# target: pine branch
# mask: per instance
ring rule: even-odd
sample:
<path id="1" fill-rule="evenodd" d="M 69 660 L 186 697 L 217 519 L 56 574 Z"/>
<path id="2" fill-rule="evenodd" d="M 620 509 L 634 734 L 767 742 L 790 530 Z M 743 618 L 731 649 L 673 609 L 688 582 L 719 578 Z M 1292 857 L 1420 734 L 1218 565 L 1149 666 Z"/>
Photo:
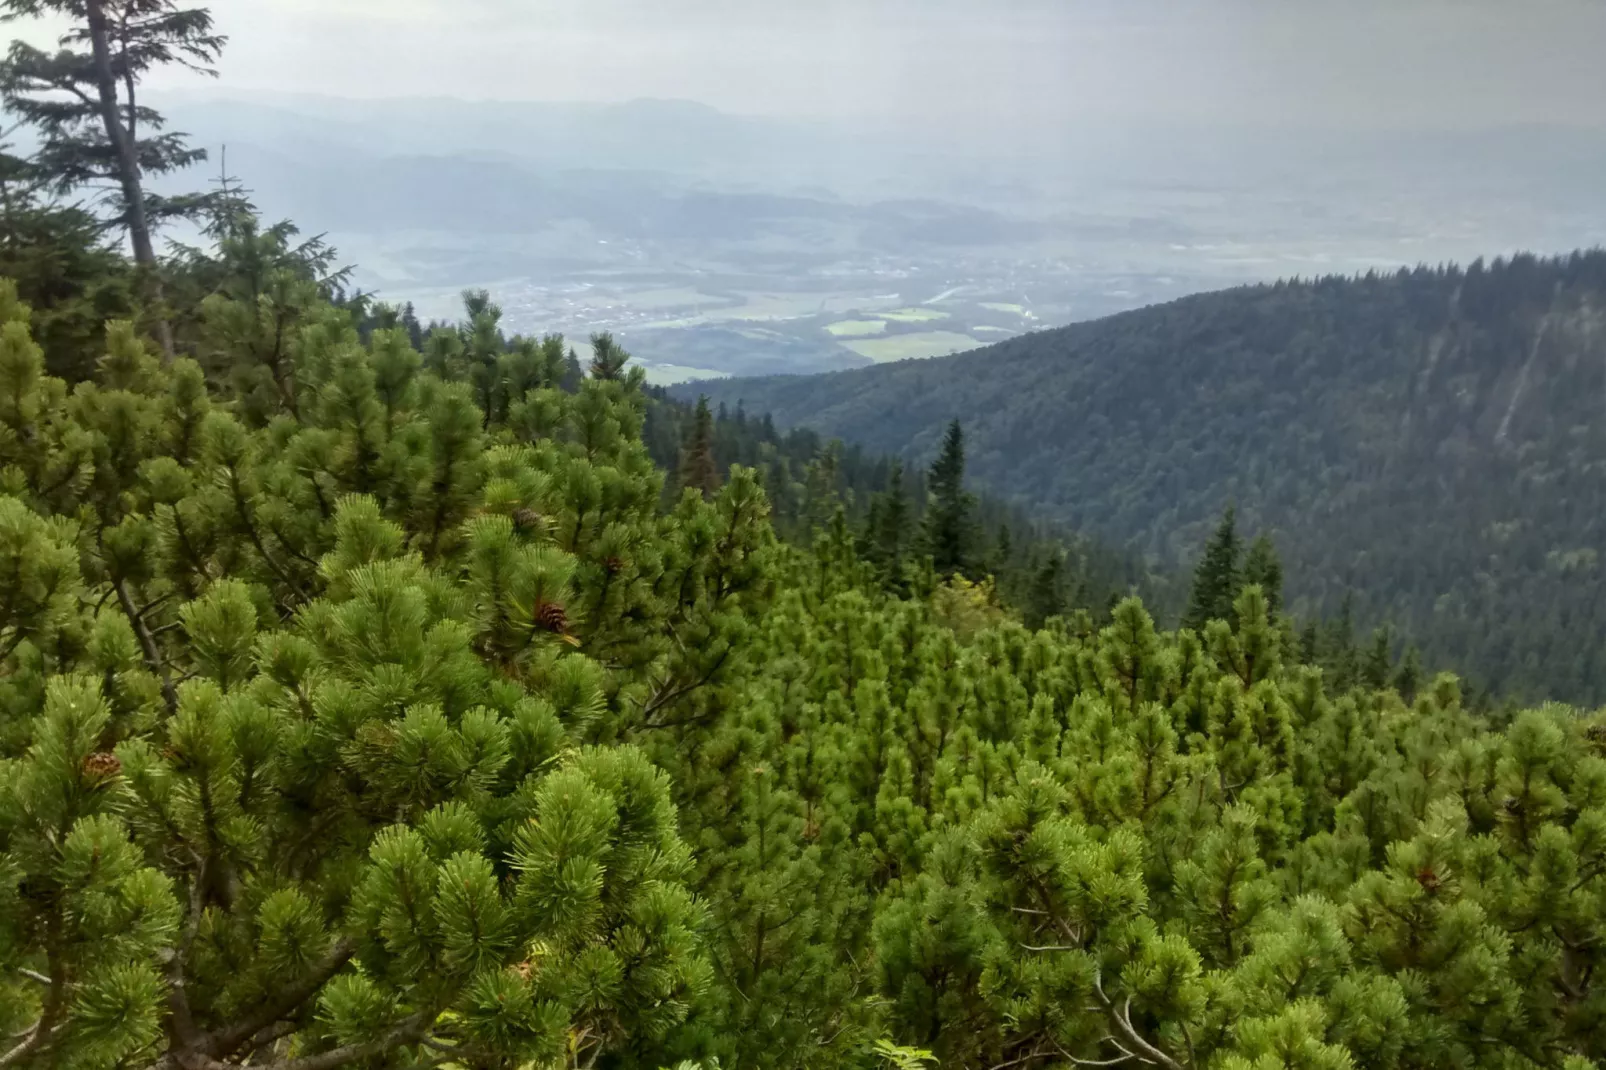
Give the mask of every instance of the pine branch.
<path id="1" fill-rule="evenodd" d="M 120 578 L 113 581 L 113 588 L 125 615 L 134 630 L 140 644 L 147 666 L 160 680 L 164 701 L 170 715 L 177 716 L 179 703 L 178 697 L 167 666 L 153 636 L 129 593 L 125 582 Z"/>
<path id="2" fill-rule="evenodd" d="M 1184 1070 L 1183 1065 L 1144 1039 L 1132 1024 L 1131 1015 L 1132 996 L 1128 995 L 1122 1008 L 1116 1011 L 1114 1003 L 1106 994 L 1102 985 L 1101 971 L 1094 970 L 1094 987 L 1098 998 L 1116 1029 L 1141 1061 L 1164 1067 L 1168 1070 Z"/>
<path id="3" fill-rule="evenodd" d="M 48 988 L 39 1018 L 25 1030 L 25 1036 L 17 1045 L 0 1056 L 0 1068 L 15 1065 L 30 1056 L 53 1038 L 66 1003 L 66 986 L 65 967 L 60 961 L 57 946 L 60 935 L 61 920 L 54 912 L 47 921 L 49 973 L 46 979 Z"/>
<path id="4" fill-rule="evenodd" d="M 255 1065 L 261 1070 L 336 1070 L 349 1064 L 359 1063 L 387 1054 L 404 1045 L 421 1042 L 425 1031 L 426 1015 L 418 1014 L 408 1018 L 376 1039 L 358 1044 L 350 1044 L 311 1056 Z M 236 1065 L 203 1055 L 189 1058 L 179 1064 L 187 1070 L 239 1070 Z"/>
<path id="5" fill-rule="evenodd" d="M 226 1056 L 232 1054 L 263 1030 L 294 1013 L 352 958 L 356 950 L 355 941 L 343 937 L 330 953 L 300 980 L 281 989 L 277 998 L 262 1005 L 255 1013 L 224 1029 L 215 1031 L 200 1039 L 197 1046 L 213 1057 Z"/>

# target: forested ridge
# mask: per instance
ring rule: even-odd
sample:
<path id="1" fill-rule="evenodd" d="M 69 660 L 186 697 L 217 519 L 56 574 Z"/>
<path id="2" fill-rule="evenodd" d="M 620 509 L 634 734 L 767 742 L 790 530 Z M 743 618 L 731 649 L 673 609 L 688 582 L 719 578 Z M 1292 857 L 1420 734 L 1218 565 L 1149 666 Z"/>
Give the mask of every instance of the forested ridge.
<path id="1" fill-rule="evenodd" d="M 899 457 L 927 458 L 951 419 L 961 418 L 970 437 L 972 469 L 983 487 L 1072 527 L 1130 547 L 1163 568 L 1191 560 L 1224 506 L 1235 503 L 1244 521 L 1275 534 L 1288 565 L 1290 603 L 1301 615 L 1330 616 L 1351 591 L 1358 621 L 1387 625 L 1418 639 L 1434 661 L 1457 666 L 1506 694 L 1594 702 L 1606 697 L 1606 607 L 1600 579 L 1606 480 L 1606 253 L 1595 251 L 1552 259 L 1521 256 L 1467 266 L 1282 283 L 1202 295 L 1104 320 L 1028 335 L 964 355 L 813 377 L 711 382 L 691 387 L 724 402 Z"/>
<path id="2" fill-rule="evenodd" d="M 1494 708 L 1381 633 L 1359 643 L 1349 605 L 1321 621 L 1286 606 L 1283 555 L 1299 548 L 1227 508 L 1196 559 L 1178 630 L 1159 628 L 1137 591 L 1171 588 L 1124 558 L 976 492 L 967 425 L 947 421 L 928 462 L 907 465 L 730 410 L 665 400 L 605 334 L 585 367 L 560 336 L 509 336 L 490 293 L 468 292 L 459 321 L 435 324 L 351 290 L 332 248 L 259 219 L 237 182 L 189 198 L 145 199 L 140 176 L 190 155 L 131 94 L 143 72 L 179 57 L 202 67 L 222 47 L 205 12 L 158 0 L 0 0 L 12 16 L 51 8 L 74 24 L 58 55 L 15 44 L 0 69 L 7 104 L 54 92 L 36 156 L 0 156 L 0 924 L 0 1070 L 646 1070 L 1159 1067 L 1165 1070 L 1590 1070 L 1606 1060 L 1606 715 L 1559 704 Z M 202 222 L 202 242 L 158 252 L 150 238 L 165 217 Z M 110 180 L 102 200 L 62 201 Z"/>

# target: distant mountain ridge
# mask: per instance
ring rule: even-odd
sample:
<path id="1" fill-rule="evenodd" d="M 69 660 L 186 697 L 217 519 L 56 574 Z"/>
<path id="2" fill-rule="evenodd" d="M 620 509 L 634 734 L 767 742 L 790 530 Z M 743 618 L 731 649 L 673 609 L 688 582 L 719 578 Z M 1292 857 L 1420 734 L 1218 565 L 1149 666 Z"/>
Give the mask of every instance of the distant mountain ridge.
<path id="1" fill-rule="evenodd" d="M 948 419 L 966 422 L 973 472 L 990 490 L 1032 504 L 1060 521 L 1123 541 L 1166 563 L 1190 557 L 1225 504 L 1235 501 L 1248 524 L 1277 532 L 1296 609 L 1333 611 L 1349 590 L 1362 623 L 1390 622 L 1424 642 L 1431 659 L 1482 668 L 1488 683 L 1519 695 L 1606 701 L 1606 291 L 1606 251 L 1546 259 L 1525 255 L 1457 268 L 1421 268 L 1385 275 L 1286 282 L 1206 294 L 1093 322 L 1032 334 L 954 357 L 816 376 L 721 381 L 680 388 L 867 447 L 913 457 L 929 455 Z"/>

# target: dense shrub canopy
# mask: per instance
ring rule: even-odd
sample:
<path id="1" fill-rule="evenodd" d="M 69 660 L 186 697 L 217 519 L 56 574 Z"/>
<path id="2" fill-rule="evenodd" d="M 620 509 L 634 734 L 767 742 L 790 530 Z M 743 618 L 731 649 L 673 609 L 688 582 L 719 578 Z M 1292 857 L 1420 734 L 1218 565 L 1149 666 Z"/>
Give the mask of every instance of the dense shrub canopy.
<path id="1" fill-rule="evenodd" d="M 193 315 L 196 360 L 160 361 L 129 324 L 111 322 L 93 381 L 52 379 L 14 290 L 0 288 L 0 1024 L 3 1067 L 673 1067 L 941 1066 L 993 1070 L 1105 1065 L 1211 1068 L 1474 1067 L 1583 1069 L 1606 1053 L 1606 728 L 1569 707 L 1545 706 L 1496 724 L 1465 709 L 1456 679 L 1323 674 L 1267 592 L 1269 550 L 1245 568 L 1203 567 L 1197 628 L 1162 633 L 1138 600 L 1023 623 L 984 575 L 941 577 L 912 535 L 893 574 L 882 543 L 827 508 L 805 543 L 777 541 L 762 480 L 741 465 L 709 475 L 710 417 L 692 420 L 684 491 L 669 494 L 642 438 L 651 400 L 620 361 L 576 383 L 560 341 L 504 337 L 489 307 L 420 339 L 332 307 L 287 264 L 262 288 L 219 287 Z"/>

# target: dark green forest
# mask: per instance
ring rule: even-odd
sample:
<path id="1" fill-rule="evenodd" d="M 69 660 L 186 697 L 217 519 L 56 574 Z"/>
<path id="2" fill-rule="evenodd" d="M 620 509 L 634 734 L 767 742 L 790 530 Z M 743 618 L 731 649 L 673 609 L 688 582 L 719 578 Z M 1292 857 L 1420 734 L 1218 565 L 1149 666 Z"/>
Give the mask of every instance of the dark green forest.
<path id="1" fill-rule="evenodd" d="M 1248 509 L 1214 511 L 1183 583 L 978 490 L 971 470 L 990 448 L 948 419 L 915 464 L 650 390 L 628 353 L 600 334 L 587 367 L 561 337 L 509 335 L 490 293 L 468 292 L 458 321 L 434 324 L 350 289 L 334 249 L 259 217 L 237 181 L 184 198 L 146 200 L 142 176 L 194 156 L 128 95 L 153 65 L 216 57 L 209 14 L 160 0 L 0 0 L 14 16 L 49 7 L 73 26 L 57 55 L 14 44 L 0 71 L 0 91 L 39 128 L 43 149 L 0 162 L 0 765 L 0 1070 L 1062 1070 L 1088 1066 L 1207 1070 L 1589 1070 L 1606 1064 L 1606 715 L 1555 702 L 1491 703 L 1383 630 L 1361 641 L 1355 603 L 1318 618 L 1284 592 L 1339 581 L 1286 568 L 1313 555 Z M 163 219 L 200 222 L 199 244 L 156 246 Z M 1501 441 L 1536 441 L 1524 404 L 1509 405 Z M 1180 627 L 1159 626 L 1143 594 L 1166 600 Z"/>
<path id="2" fill-rule="evenodd" d="M 751 419 L 739 406 L 733 414 L 723 406 L 706 411 L 708 431 L 703 445 L 717 472 L 736 464 L 755 470 L 771 504 L 771 523 L 781 537 L 805 547 L 837 521 L 838 511 L 859 552 L 877 562 L 898 591 L 911 590 L 902 573 L 924 547 L 921 531 L 933 499 L 925 469 L 822 437 L 803 427 L 779 433 L 770 417 Z M 956 560 L 937 564 L 974 580 L 991 578 L 1002 595 L 1033 623 L 1074 610 L 1086 610 L 1102 623 L 1121 598 L 1134 594 L 1165 612 L 1187 594 L 1185 577 L 1151 569 L 1139 556 L 1045 522 L 1030 509 L 966 489 L 970 505 Z M 643 437 L 653 458 L 671 476 L 665 489 L 672 494 L 686 483 L 685 458 L 697 452 L 699 407 L 678 401 L 662 388 L 650 388 Z"/>
<path id="3" fill-rule="evenodd" d="M 878 452 L 915 460 L 930 457 L 950 419 L 961 418 L 970 437 L 972 470 L 981 486 L 1004 499 L 1028 503 L 1042 515 L 1145 555 L 1158 570 L 1191 562 L 1226 505 L 1234 504 L 1245 523 L 1273 534 L 1285 554 L 1291 608 L 1301 615 L 1331 617 L 1351 591 L 1356 621 L 1414 636 L 1434 662 L 1455 666 L 1508 694 L 1597 702 L 1606 697 L 1606 604 L 1599 572 L 1606 533 L 1606 425 L 1599 417 L 1606 391 L 1606 252 L 1547 259 L 1522 256 L 1459 268 L 1422 268 L 1381 275 L 1288 282 L 1202 295 L 1108 319 L 1028 335 L 960 356 L 827 375 L 696 384 L 716 402 L 769 413 L 782 428 L 803 425 Z"/>

